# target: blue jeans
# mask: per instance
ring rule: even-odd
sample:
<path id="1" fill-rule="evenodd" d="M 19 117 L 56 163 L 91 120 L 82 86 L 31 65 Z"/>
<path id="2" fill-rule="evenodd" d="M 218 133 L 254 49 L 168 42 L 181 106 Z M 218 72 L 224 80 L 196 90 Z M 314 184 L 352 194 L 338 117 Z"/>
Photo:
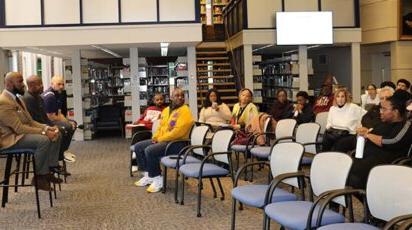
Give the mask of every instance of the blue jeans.
<path id="1" fill-rule="evenodd" d="M 143 171 L 147 171 L 150 177 L 155 177 L 161 174 L 160 164 L 160 160 L 163 156 L 172 154 L 176 154 L 186 145 L 182 143 L 172 145 L 168 153 L 164 153 L 169 142 L 161 142 L 153 144 L 151 139 L 148 140 L 144 140 L 139 142 L 134 145 L 134 150 L 136 154 L 137 162 L 139 169 Z"/>

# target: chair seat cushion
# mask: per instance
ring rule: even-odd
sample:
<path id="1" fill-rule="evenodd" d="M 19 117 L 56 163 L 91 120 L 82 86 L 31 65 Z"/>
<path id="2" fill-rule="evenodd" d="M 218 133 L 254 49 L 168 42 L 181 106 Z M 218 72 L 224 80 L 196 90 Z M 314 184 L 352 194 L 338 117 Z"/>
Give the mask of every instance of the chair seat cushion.
<path id="1" fill-rule="evenodd" d="M 255 147 L 250 150 L 252 151 L 250 151 L 252 155 L 259 158 L 263 158 L 267 159 L 269 157 L 271 148 L 270 146 L 258 146 L 260 147 Z"/>
<path id="2" fill-rule="evenodd" d="M 202 177 L 211 176 L 225 176 L 229 174 L 229 170 L 226 169 L 222 167 L 215 165 L 216 164 L 205 163 L 203 168 L 203 172 Z M 194 163 L 190 164 L 186 164 L 180 167 L 179 171 L 184 175 L 188 177 L 193 177 L 198 178 L 201 164 L 199 163 Z"/>
<path id="3" fill-rule="evenodd" d="M 243 186 L 238 186 L 232 190 L 232 197 L 244 204 L 253 207 L 262 208 L 264 205 L 265 198 L 268 187 L 268 185 L 245 185 Z M 298 199 L 295 194 L 287 192 L 287 191 L 277 187 L 272 198 L 272 202 L 293 201 Z"/>
<path id="4" fill-rule="evenodd" d="M 302 230 L 306 228 L 307 221 L 309 212 L 313 203 L 308 201 L 287 201 L 285 202 L 278 202 L 270 204 L 265 207 L 265 213 L 273 220 L 286 228 L 291 229 L 298 230 Z M 325 225 L 338 223 L 342 223 L 345 221 L 344 216 L 331 210 L 326 209 L 323 215 L 321 225 Z M 316 219 L 318 214 L 319 204 L 313 213 L 312 220 L 312 227 L 316 226 Z"/>
<path id="5" fill-rule="evenodd" d="M 168 155 L 170 156 L 166 156 L 161 159 L 161 164 L 169 168 L 176 168 L 177 160 L 178 159 L 171 159 L 171 157 L 177 157 L 177 155 Z M 202 162 L 198 159 L 192 156 L 188 156 L 186 159 L 186 164 L 193 163 L 199 163 Z M 179 167 L 183 165 L 183 159 L 179 159 Z"/>
<path id="6" fill-rule="evenodd" d="M 310 165 L 312 162 L 313 158 L 305 156 L 303 156 L 302 161 L 302 163 L 300 164 L 305 165 Z"/>
<path id="7" fill-rule="evenodd" d="M 374 226 L 363 223 L 342 223 L 340 224 L 334 224 L 328 225 L 318 228 L 318 230 L 345 230 L 349 229 L 354 230 L 378 230 L 380 229 Z"/>
<path id="8" fill-rule="evenodd" d="M 5 154 L 3 155 L 10 154 L 34 154 L 35 150 L 36 149 L 2 149 L 4 150 L 0 150 L 0 154 Z"/>
<path id="9" fill-rule="evenodd" d="M 231 148 L 232 151 L 239 152 L 245 152 L 246 150 L 246 145 L 232 145 Z"/>

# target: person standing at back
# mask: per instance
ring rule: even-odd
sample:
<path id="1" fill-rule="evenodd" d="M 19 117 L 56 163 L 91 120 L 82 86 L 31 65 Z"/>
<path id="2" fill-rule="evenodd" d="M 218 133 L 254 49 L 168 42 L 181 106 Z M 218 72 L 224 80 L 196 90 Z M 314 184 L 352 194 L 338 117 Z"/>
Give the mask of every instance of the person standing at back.
<path id="1" fill-rule="evenodd" d="M 41 95 L 44 101 L 44 108 L 46 112 L 47 116 L 52 123 L 57 126 L 64 130 L 63 134 L 64 136 L 63 140 L 64 142 L 64 149 L 69 149 L 70 144 L 76 127 L 74 123 L 68 120 L 62 112 L 64 110 L 64 106 L 66 102 L 66 98 L 62 94 L 64 90 L 64 81 L 63 77 L 59 76 L 54 76 L 51 80 L 51 86 Z M 68 151 L 67 150 L 64 154 L 65 161 L 70 162 L 75 162 L 75 155 Z"/>

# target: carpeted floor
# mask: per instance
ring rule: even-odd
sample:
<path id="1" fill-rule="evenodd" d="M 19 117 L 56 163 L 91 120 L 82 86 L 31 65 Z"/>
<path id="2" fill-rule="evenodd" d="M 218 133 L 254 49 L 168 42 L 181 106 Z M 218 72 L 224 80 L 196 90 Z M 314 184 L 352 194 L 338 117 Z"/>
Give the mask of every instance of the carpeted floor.
<path id="1" fill-rule="evenodd" d="M 49 205 L 47 192 L 40 192 L 42 219 L 37 218 L 34 195 L 34 188 L 21 188 L 18 193 L 10 192 L 9 202 L 5 208 L 0 208 L 0 229 L 162 229 L 230 229 L 231 202 L 230 195 L 231 181 L 224 180 L 226 196 L 224 201 L 213 198 L 209 183 L 205 183 L 205 188 L 202 203 L 202 218 L 196 218 L 196 187 L 193 180 L 189 180 L 185 194 L 185 205 L 181 206 L 174 203 L 172 189 L 172 174 L 169 181 L 170 187 L 166 194 L 159 193 L 155 194 L 147 194 L 144 188 L 135 187 L 133 183 L 137 178 L 130 178 L 128 173 L 129 155 L 129 141 L 119 138 L 106 138 L 98 140 L 85 142 L 73 142 L 71 149 L 77 156 L 77 162 L 69 165 L 69 169 L 73 176 L 68 179 L 68 183 L 62 185 L 62 191 L 57 193 L 57 198 L 52 209 Z M 246 208 L 237 215 L 237 229 L 261 229 L 262 217 L 261 210 Z M 4 161 L 0 160 L 0 178 L 3 178 Z"/>

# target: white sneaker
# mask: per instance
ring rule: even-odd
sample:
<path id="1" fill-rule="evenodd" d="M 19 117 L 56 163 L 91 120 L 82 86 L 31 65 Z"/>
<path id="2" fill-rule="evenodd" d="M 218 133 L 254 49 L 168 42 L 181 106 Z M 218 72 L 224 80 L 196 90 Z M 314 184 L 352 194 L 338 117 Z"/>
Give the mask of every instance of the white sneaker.
<path id="1" fill-rule="evenodd" d="M 152 184 L 153 180 L 154 179 L 149 177 L 147 172 L 145 172 L 143 177 L 139 180 L 134 183 L 136 186 L 141 187 L 142 187 Z"/>
<path id="2" fill-rule="evenodd" d="M 163 178 L 162 176 L 158 176 L 154 178 L 153 179 L 153 183 L 148 187 L 146 191 L 150 193 L 156 193 L 161 191 L 163 186 Z"/>
<path id="3" fill-rule="evenodd" d="M 138 166 L 134 165 L 131 167 L 131 170 L 133 173 L 138 171 Z"/>
<path id="4" fill-rule="evenodd" d="M 69 163 L 74 163 L 76 160 L 76 156 L 72 153 L 68 151 L 65 151 L 64 154 L 64 161 L 65 161 Z"/>
<path id="5" fill-rule="evenodd" d="M 136 153 L 134 152 L 132 152 L 132 158 L 133 160 L 136 159 Z"/>

